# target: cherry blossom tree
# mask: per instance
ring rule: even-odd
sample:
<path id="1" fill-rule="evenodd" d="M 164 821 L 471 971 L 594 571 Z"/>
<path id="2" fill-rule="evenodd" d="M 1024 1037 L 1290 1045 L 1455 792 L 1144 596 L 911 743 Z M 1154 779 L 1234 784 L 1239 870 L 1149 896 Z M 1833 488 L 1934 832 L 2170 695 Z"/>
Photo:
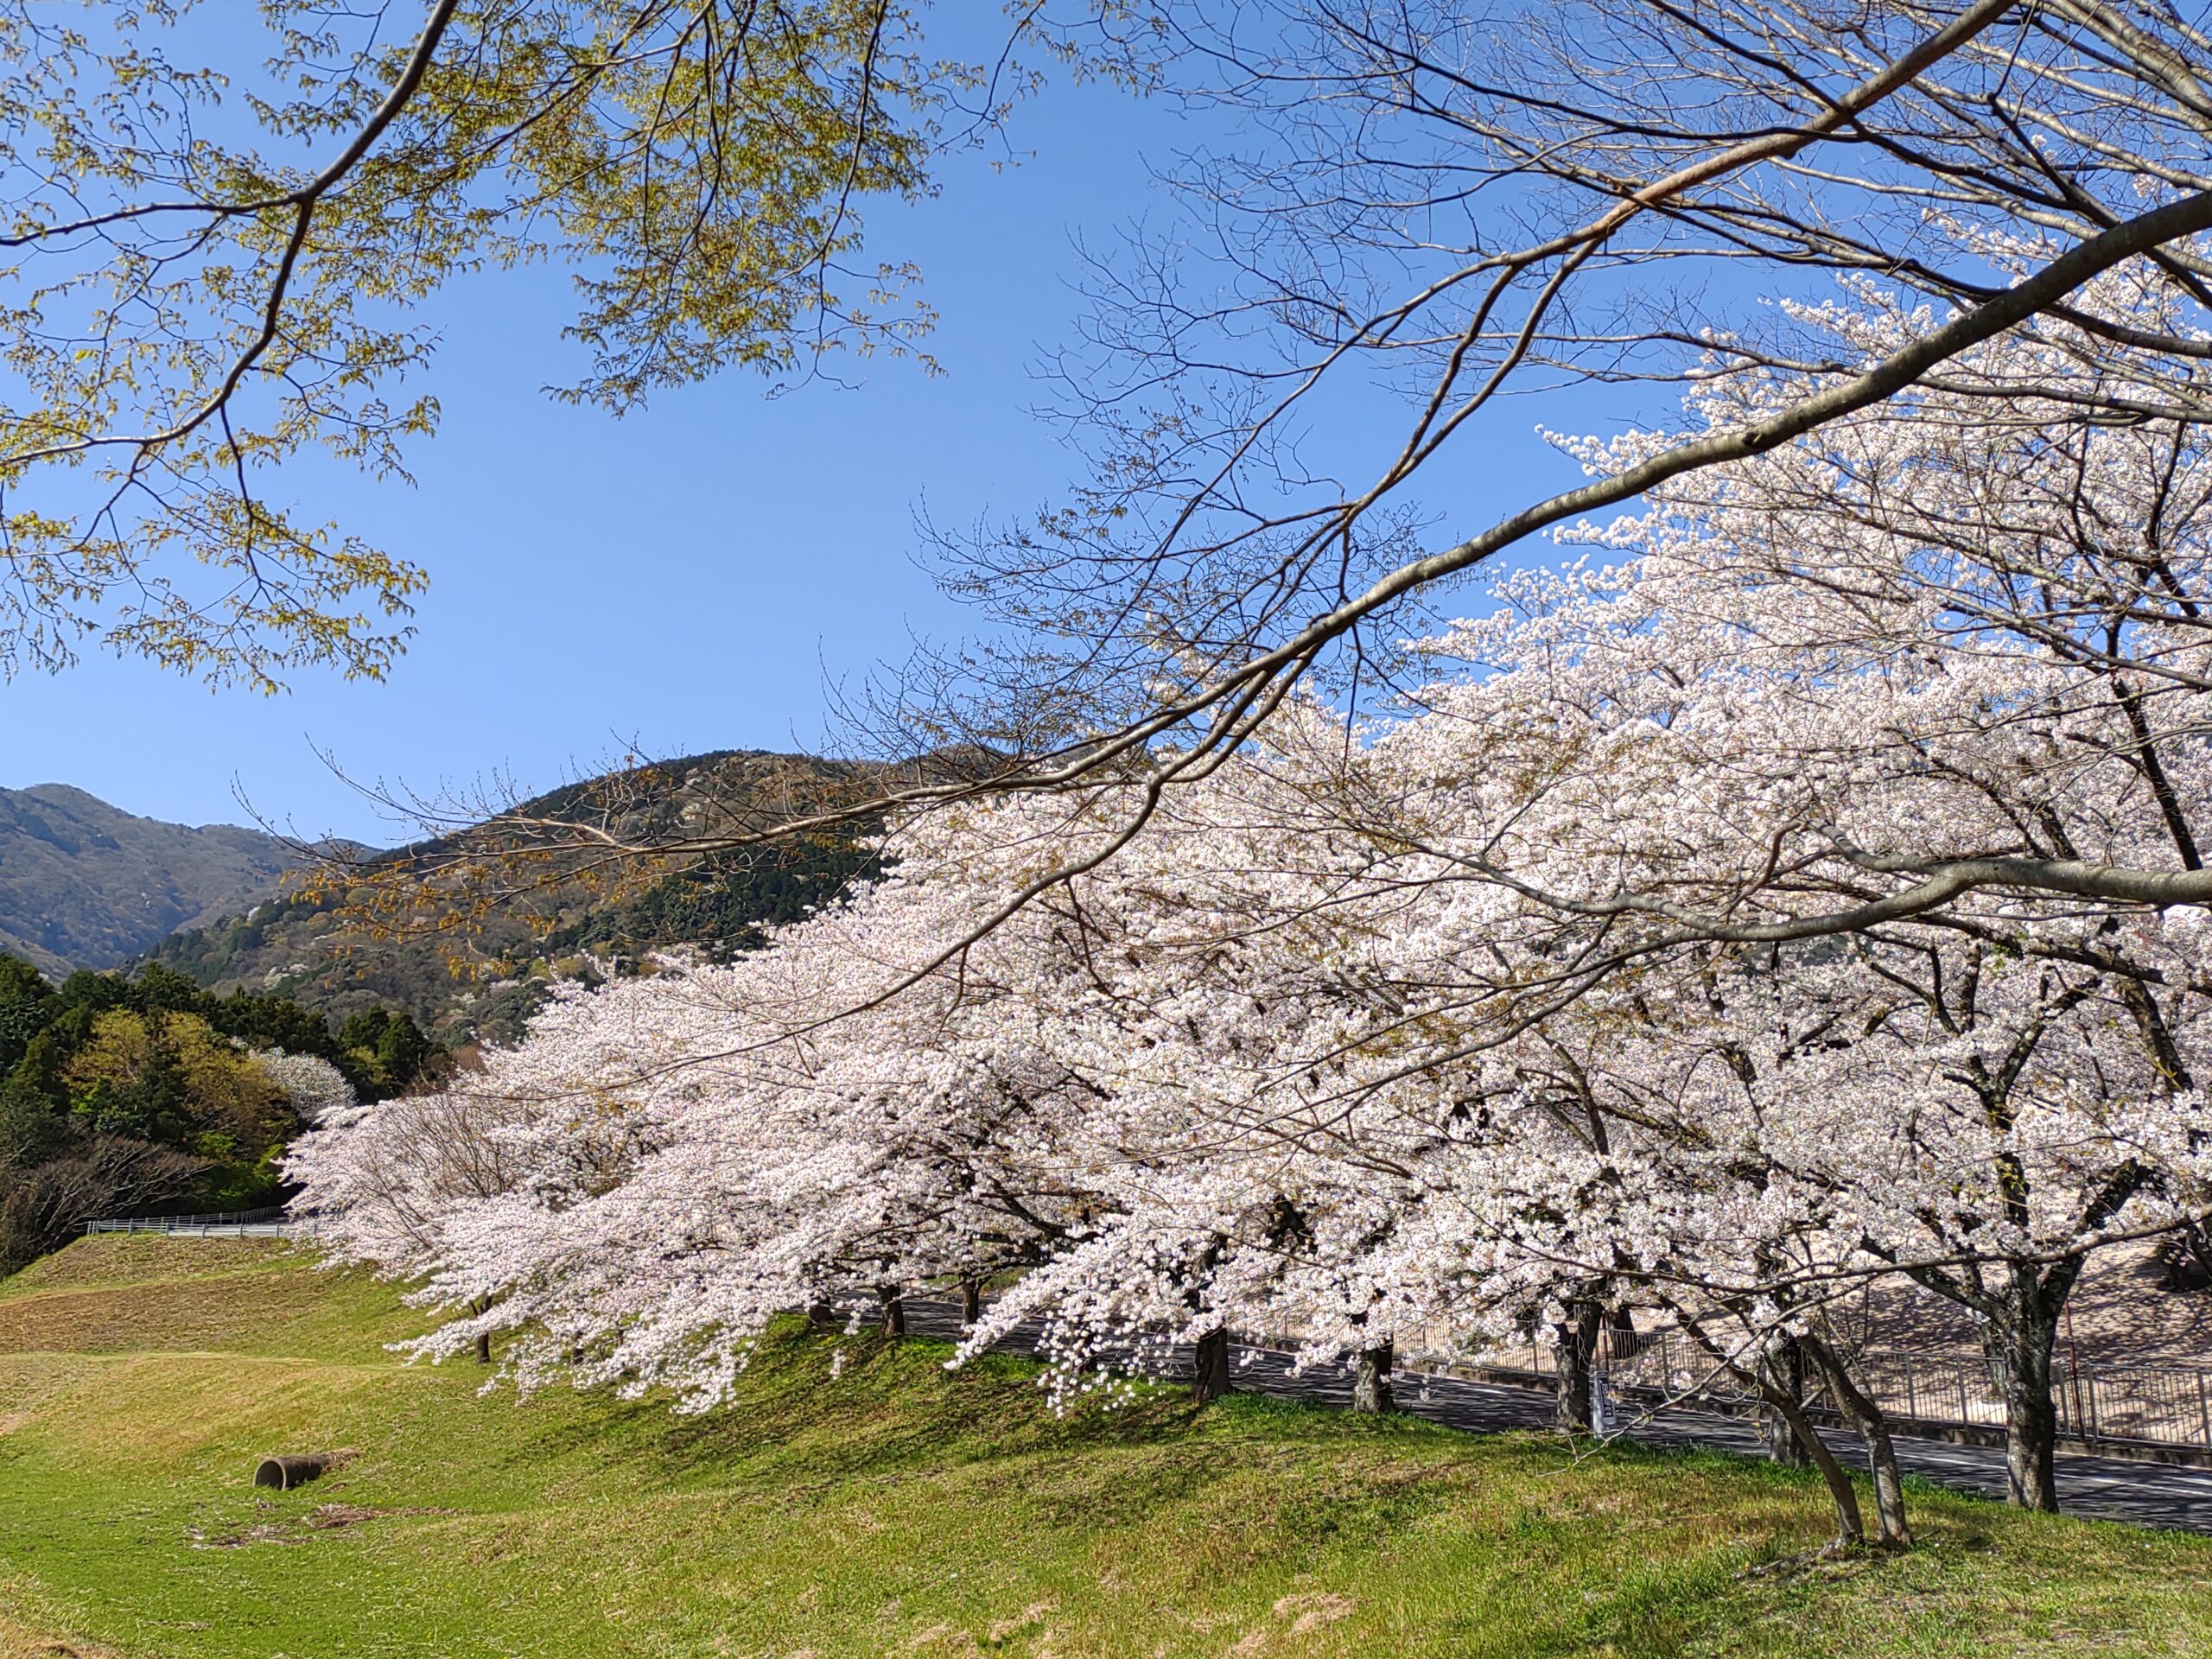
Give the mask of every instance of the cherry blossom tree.
<path id="1" fill-rule="evenodd" d="M 773 947 L 724 968 L 681 967 L 568 998 L 534 1027 L 529 1041 L 394 1121 L 403 1148 L 417 1119 L 470 1125 L 481 1153 L 399 1230 L 378 1214 L 353 1222 L 354 1187 L 383 1180 L 366 1154 L 380 1129 L 373 1116 L 311 1141 L 303 1156 L 304 1205 L 334 1209 L 340 1247 L 424 1283 L 425 1302 L 467 1310 L 423 1344 L 435 1356 L 516 1331 L 508 1363 L 531 1387 L 560 1370 L 637 1389 L 668 1383 L 696 1406 L 718 1399 L 767 1319 L 791 1307 L 880 1300 L 889 1319 L 905 1287 L 947 1279 L 968 1287 L 1035 1256 L 1064 1224 L 1071 1192 L 1038 1149 L 1050 1144 L 1052 1103 L 1077 1084 L 1022 1041 L 1020 1012 L 982 972 L 952 975 L 868 1014 L 851 1014 L 847 1000 L 906 975 L 914 957 L 911 937 L 948 898 L 962 926 L 972 922 L 975 896 L 944 887 L 920 892 L 894 877 L 861 904 L 787 931 Z"/>
<path id="2" fill-rule="evenodd" d="M 1760 1400 L 1830 1485 L 1841 1541 L 1864 1531 L 1853 1491 L 1808 1417 L 1797 1370 L 1807 1365 L 1870 1444 L 1881 1535 L 1909 1537 L 1887 1428 L 1827 1310 L 1871 1277 L 1900 1274 L 1968 1311 L 2006 1395 L 2012 1497 L 2053 1508 L 2051 1347 L 2066 1299 L 2094 1252 L 2211 1214 L 2200 831 L 2206 806 L 2205 459 L 2185 412 L 2112 423 L 2094 331 L 2067 321 L 1959 354 L 1907 400 L 1649 494 L 1639 517 L 1573 532 L 1621 562 L 1529 573 L 1500 584 L 1498 607 L 1420 644 L 1430 676 L 1391 711 L 1359 720 L 1292 696 L 1170 791 L 1155 771 L 918 815 L 891 829 L 884 878 L 726 968 L 677 968 L 563 1001 L 515 1050 L 429 1102 L 370 1109 L 308 1140 L 298 1165 L 340 1249 L 421 1281 L 423 1300 L 461 1312 L 422 1344 L 434 1357 L 507 1332 L 507 1365 L 526 1387 L 561 1376 L 714 1404 L 777 1312 L 832 1302 L 856 1319 L 925 1284 L 970 1287 L 969 1353 L 1036 1318 L 1057 1398 L 1159 1365 L 1173 1343 L 1198 1345 L 1202 1394 L 1220 1387 L 1229 1330 L 1287 1336 L 1305 1364 L 1351 1362 L 1376 1407 L 1399 1351 L 1465 1351 L 1534 1332 L 1561 1345 L 1569 1421 L 1602 1319 L 1673 1328 Z M 1722 362 L 1685 411 L 1693 432 L 1765 420 L 1805 392 L 1790 373 Z M 1877 287 L 1802 319 L 1863 357 L 1897 349 L 1925 321 Z M 1601 475 L 1626 476 L 1681 436 L 1570 446 Z M 2155 308 L 2166 289 L 2136 272 L 2094 290 L 2104 313 Z M 971 1287 L 1012 1278 L 987 1308 Z"/>
<path id="3" fill-rule="evenodd" d="M 334 1065 L 317 1056 L 291 1053 L 273 1049 L 251 1051 L 251 1058 L 264 1075 L 281 1090 L 287 1103 L 302 1123 L 313 1128 L 332 1114 L 354 1107 L 357 1103 L 353 1087 Z"/>

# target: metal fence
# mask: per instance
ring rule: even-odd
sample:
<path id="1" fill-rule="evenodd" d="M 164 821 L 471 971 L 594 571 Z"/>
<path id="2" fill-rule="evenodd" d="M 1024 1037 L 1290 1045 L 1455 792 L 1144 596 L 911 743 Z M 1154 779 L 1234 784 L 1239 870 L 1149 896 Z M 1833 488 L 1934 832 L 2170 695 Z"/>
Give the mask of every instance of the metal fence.
<path id="1" fill-rule="evenodd" d="M 2212 1370 L 2190 1366 L 2075 1364 L 2063 1352 L 2054 1358 L 2053 1389 L 2061 1435 L 2088 1440 L 2212 1448 Z M 2006 1421 L 2002 1363 L 1973 1356 L 1876 1349 L 1859 1353 L 1851 1362 L 1851 1379 L 1894 1420 L 1932 1425 L 2002 1428 Z M 1615 1391 L 1633 1390 L 1675 1400 L 1740 1408 L 1756 1403 L 1755 1395 L 1681 1333 L 1605 1332 L 1594 1367 Z M 1554 1376 L 1558 1366 L 1557 1350 L 1534 1344 L 1487 1357 L 1491 1364 Z M 1808 1376 L 1808 1404 L 1833 1411 L 1825 1387 Z"/>
<path id="2" fill-rule="evenodd" d="M 282 1236 L 292 1230 L 282 1207 L 257 1210 L 170 1217 L 111 1218 L 86 1222 L 86 1234 L 146 1232 L 198 1236 Z"/>

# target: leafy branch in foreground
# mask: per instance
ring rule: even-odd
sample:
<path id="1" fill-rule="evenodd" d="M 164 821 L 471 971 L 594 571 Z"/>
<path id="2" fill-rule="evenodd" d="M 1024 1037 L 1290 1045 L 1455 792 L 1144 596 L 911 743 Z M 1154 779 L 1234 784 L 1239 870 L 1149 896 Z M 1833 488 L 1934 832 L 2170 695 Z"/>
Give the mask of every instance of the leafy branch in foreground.
<path id="1" fill-rule="evenodd" d="M 910 299 L 911 268 L 859 264 L 864 202 L 927 194 L 933 155 L 995 120 L 1020 79 L 924 57 L 913 12 L 888 0 L 438 0 L 417 18 L 404 5 L 270 0 L 255 32 L 181 6 L 93 5 L 70 21 L 29 0 L 0 5 L 0 674 L 65 666 L 86 639 L 182 671 L 270 690 L 303 665 L 378 678 L 405 646 L 409 605 L 428 580 L 419 565 L 275 500 L 271 476 L 318 451 L 383 479 L 404 478 L 406 445 L 435 429 L 437 399 L 415 388 L 437 340 L 419 314 L 456 277 L 550 259 L 575 267 L 582 370 L 555 394 L 620 414 L 665 389 L 734 367 L 790 376 L 833 351 L 915 351 L 931 316 Z"/>

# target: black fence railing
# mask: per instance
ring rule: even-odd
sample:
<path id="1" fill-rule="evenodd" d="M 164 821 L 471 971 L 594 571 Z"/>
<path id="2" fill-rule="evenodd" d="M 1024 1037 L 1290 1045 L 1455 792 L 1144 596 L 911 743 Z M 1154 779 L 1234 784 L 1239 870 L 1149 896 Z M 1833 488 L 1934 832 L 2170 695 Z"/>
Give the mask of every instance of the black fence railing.
<path id="1" fill-rule="evenodd" d="M 2090 1440 L 2212 1448 L 2212 1370 L 2189 1365 L 2076 1364 L 2063 1353 L 2055 1359 L 2053 1390 L 2062 1435 Z M 1853 1357 L 1851 1379 L 1892 1418 L 1940 1426 L 2002 1428 L 2006 1421 L 2005 1369 L 1999 1363 L 1975 1356 L 1872 1349 Z M 1631 1391 L 1690 1402 L 1701 1401 L 1738 1408 L 1755 1404 L 1754 1394 L 1681 1333 L 1606 1332 L 1594 1367 L 1615 1393 Z M 1493 1363 L 1554 1376 L 1558 1366 L 1557 1350 L 1533 1344 L 1491 1357 Z M 1826 1389 L 1808 1378 L 1808 1404 L 1833 1412 Z"/>

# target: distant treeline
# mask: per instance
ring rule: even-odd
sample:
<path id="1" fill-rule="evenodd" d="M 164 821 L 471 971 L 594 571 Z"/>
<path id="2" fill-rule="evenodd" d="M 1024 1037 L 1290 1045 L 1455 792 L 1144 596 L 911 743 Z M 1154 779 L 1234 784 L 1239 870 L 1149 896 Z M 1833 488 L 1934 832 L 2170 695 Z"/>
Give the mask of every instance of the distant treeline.
<path id="1" fill-rule="evenodd" d="M 378 1007 L 356 1012 L 337 1027 L 287 997 L 244 993 L 217 996 L 173 970 L 151 963 L 132 975 L 79 971 L 54 987 L 28 963 L 0 954 L 0 1274 L 12 1270 L 79 1230 L 86 1221 L 118 1214 L 257 1208 L 278 1200 L 277 1160 L 288 1141 L 326 1111 L 406 1090 L 442 1058 L 410 1015 Z"/>

